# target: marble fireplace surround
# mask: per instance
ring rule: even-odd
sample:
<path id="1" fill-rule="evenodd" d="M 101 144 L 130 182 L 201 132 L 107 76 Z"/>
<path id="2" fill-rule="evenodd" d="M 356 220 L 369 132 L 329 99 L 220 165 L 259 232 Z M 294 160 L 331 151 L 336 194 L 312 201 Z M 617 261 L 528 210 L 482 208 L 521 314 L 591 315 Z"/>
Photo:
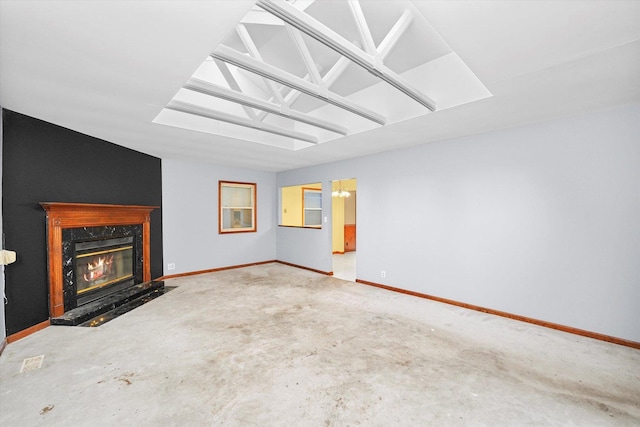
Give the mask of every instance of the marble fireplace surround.
<path id="1" fill-rule="evenodd" d="M 143 257 L 142 224 L 126 225 L 68 228 L 62 230 L 63 291 L 65 312 L 95 300 L 100 299 L 118 290 L 126 288 L 139 283 L 143 283 Z M 120 246 L 128 245 L 133 247 L 131 263 L 132 267 L 132 277 L 122 279 L 106 286 L 97 288 L 87 294 L 78 295 L 78 289 L 81 279 L 77 274 L 77 246 L 80 242 L 82 245 L 91 244 L 99 245 L 116 240 Z M 96 247 L 93 251 L 99 251 Z M 121 242 L 128 239 L 126 243 Z"/>
<path id="2" fill-rule="evenodd" d="M 68 234 L 69 229 L 75 229 L 87 227 L 123 227 L 140 225 L 142 229 L 142 282 L 151 281 L 150 250 L 150 212 L 159 206 L 117 205 L 53 202 L 41 202 L 40 205 L 45 209 L 47 217 L 48 262 L 49 284 L 49 305 L 50 317 L 57 317 L 63 315 L 65 311 L 64 279 L 64 265 L 63 234 Z"/>

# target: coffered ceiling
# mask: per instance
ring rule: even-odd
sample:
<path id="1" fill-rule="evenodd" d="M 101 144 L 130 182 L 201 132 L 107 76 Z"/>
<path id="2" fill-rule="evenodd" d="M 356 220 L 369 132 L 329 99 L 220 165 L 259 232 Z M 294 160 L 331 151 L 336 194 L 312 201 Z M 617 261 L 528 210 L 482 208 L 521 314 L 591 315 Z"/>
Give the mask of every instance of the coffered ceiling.
<path id="1" fill-rule="evenodd" d="M 357 2 L 317 0 L 199 1 L 24 1 L 0 0 L 0 104 L 6 108 L 165 159 L 179 159 L 272 171 L 280 171 L 419 144 L 553 119 L 640 101 L 640 1 L 409 1 L 361 0 Z"/>

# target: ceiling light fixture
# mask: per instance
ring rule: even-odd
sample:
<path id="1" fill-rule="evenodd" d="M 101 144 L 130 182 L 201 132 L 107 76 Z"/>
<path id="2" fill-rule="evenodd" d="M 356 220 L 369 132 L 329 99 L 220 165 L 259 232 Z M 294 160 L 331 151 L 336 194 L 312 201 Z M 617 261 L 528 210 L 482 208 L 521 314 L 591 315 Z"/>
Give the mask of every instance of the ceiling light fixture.
<path id="1" fill-rule="evenodd" d="M 332 197 L 339 197 L 343 198 L 350 197 L 351 193 L 349 191 L 345 190 L 343 190 L 342 185 L 342 181 L 340 181 L 339 188 L 336 190 L 332 191 Z"/>
<path id="2" fill-rule="evenodd" d="M 257 5 L 277 17 L 345 57 L 362 67 L 369 72 L 397 89 L 432 111 L 436 111 L 436 103 L 431 99 L 410 85 L 397 74 L 384 65 L 377 55 L 373 57 L 360 49 L 326 26 L 300 10 L 286 2 L 281 0 L 257 0 Z"/>

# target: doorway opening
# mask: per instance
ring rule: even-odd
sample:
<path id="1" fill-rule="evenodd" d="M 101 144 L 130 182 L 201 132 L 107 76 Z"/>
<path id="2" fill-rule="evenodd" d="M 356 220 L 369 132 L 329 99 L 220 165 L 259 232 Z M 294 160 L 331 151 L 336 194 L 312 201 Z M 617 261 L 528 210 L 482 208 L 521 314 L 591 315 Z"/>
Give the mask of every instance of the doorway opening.
<path id="1" fill-rule="evenodd" d="M 345 280 L 352 281 L 356 280 L 357 218 L 357 180 L 354 178 L 335 180 L 332 181 L 332 233 L 333 269 L 334 277 Z"/>

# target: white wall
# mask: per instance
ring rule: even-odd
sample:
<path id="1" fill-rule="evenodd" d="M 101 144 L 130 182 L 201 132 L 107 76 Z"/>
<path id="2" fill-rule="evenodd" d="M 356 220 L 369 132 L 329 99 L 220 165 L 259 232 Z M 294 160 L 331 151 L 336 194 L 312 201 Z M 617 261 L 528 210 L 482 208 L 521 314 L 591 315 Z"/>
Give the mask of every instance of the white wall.
<path id="1" fill-rule="evenodd" d="M 284 186 L 312 183 L 322 183 L 322 190 L 323 224 L 321 229 L 290 227 L 277 227 L 277 259 L 283 261 L 325 272 L 332 272 L 332 235 L 331 228 L 332 218 L 331 195 L 331 182 L 321 174 L 314 173 L 317 168 L 311 169 L 302 169 L 282 174 L 278 174 L 277 187 L 279 189 Z M 278 211 L 281 201 L 281 191 L 278 191 Z M 324 171 L 324 167 L 319 170 Z"/>
<path id="2" fill-rule="evenodd" d="M 351 176 L 358 178 L 358 225 L 357 278 L 640 342 L 640 136 L 640 104 L 602 112 L 431 144 L 277 174 L 278 186 L 318 181 L 325 183 L 338 177 Z M 322 237 L 331 231 L 326 226 L 321 236 L 308 241 L 302 230 L 278 230 L 278 259 L 327 271 L 331 269 L 331 239 Z M 325 212 L 330 212 L 330 197 L 325 196 Z M 386 270 L 386 279 L 381 278 L 380 270 Z"/>
<path id="3" fill-rule="evenodd" d="M 163 220 L 164 274 L 168 275 L 272 260 L 276 259 L 275 240 L 275 229 L 277 222 L 277 197 L 275 187 L 275 174 L 264 172 L 170 160 L 162 160 Z M 218 180 L 257 183 L 257 232 L 220 235 L 218 231 Z M 167 263 L 176 263 L 176 270 L 167 270 Z"/>

